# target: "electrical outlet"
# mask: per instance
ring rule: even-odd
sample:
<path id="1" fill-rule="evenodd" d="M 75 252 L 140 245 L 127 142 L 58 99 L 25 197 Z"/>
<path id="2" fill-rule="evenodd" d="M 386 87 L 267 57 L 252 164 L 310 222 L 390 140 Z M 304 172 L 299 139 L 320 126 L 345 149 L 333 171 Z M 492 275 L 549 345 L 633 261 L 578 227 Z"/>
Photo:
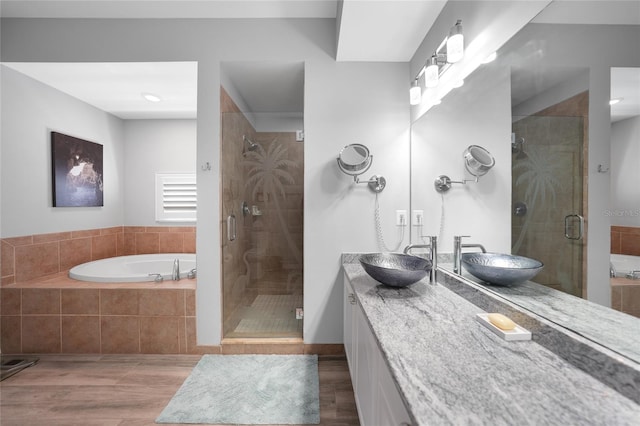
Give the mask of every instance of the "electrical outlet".
<path id="1" fill-rule="evenodd" d="M 399 226 L 406 226 L 407 224 L 407 211 L 405 210 L 396 210 L 396 225 Z"/>
<path id="2" fill-rule="evenodd" d="M 303 310 L 303 308 L 296 308 L 295 311 L 295 316 L 297 320 L 303 319 L 304 315 Z"/>
<path id="3" fill-rule="evenodd" d="M 424 211 L 422 210 L 413 210 L 413 214 L 412 221 L 413 226 L 419 226 L 423 225 Z"/>

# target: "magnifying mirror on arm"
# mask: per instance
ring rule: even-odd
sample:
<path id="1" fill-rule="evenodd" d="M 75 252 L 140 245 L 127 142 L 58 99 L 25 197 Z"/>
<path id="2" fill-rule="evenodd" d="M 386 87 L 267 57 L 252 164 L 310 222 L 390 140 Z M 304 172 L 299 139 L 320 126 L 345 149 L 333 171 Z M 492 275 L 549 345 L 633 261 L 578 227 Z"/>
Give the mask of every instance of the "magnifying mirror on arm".
<path id="1" fill-rule="evenodd" d="M 346 146 L 341 150 L 337 159 L 338 166 L 342 172 L 353 177 L 355 183 L 366 183 L 372 191 L 378 193 L 382 191 L 386 185 L 385 177 L 373 175 L 368 181 L 360 181 L 359 176 L 367 171 L 371 166 L 373 160 L 373 156 L 365 145 L 355 143 Z"/>

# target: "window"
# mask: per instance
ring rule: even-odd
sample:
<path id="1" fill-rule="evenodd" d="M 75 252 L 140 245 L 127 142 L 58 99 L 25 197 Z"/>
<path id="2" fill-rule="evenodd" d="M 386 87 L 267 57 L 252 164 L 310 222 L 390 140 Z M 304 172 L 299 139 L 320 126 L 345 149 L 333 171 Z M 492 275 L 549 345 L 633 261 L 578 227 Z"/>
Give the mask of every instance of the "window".
<path id="1" fill-rule="evenodd" d="M 157 173 L 155 181 L 156 185 L 156 213 L 155 217 L 157 222 L 196 222 L 197 203 L 196 188 L 196 174 L 173 174 Z"/>

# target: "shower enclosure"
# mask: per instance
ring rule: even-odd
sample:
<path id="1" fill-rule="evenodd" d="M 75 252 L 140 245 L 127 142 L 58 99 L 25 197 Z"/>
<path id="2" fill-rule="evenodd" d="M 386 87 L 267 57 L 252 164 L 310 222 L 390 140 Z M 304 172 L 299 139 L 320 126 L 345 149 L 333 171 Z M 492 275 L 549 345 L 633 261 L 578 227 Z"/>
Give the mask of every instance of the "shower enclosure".
<path id="1" fill-rule="evenodd" d="M 225 89 L 221 88 L 221 205 L 223 320 L 223 338 L 302 338 L 303 309 L 303 252 L 303 144 L 295 131 L 267 132 L 256 131 L 247 113 L 241 111 Z"/>
<path id="2" fill-rule="evenodd" d="M 583 218 L 586 204 L 586 181 L 587 175 L 586 162 L 588 102 L 588 93 L 584 92 L 529 116 L 512 118 L 512 253 L 537 259 L 544 263 L 544 269 L 536 277 L 535 282 L 581 297 L 586 297 L 585 269 L 586 249 L 586 226 Z"/>

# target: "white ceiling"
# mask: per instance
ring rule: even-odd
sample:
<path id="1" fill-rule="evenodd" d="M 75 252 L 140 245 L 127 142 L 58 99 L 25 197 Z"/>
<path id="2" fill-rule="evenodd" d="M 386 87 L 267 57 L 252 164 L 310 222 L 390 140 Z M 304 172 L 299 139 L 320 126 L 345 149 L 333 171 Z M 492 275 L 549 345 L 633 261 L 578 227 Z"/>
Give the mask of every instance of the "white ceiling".
<path id="1" fill-rule="evenodd" d="M 141 118 L 195 118 L 197 104 L 197 63 L 175 63 L 41 64 L 4 64 L 124 119 Z M 1 0 L 0 15 L 6 17 L 72 18 L 337 18 L 338 0 L 95 0 Z M 339 32 L 337 59 L 344 61 L 409 61 L 447 0 L 343 0 L 340 5 Z M 533 22 L 566 23 L 607 23 L 640 24 L 640 1 L 564 1 L 556 0 L 535 18 Z M 224 64 L 235 68 L 230 76 L 238 89 L 248 87 L 241 94 L 247 104 L 264 111 L 267 107 L 261 104 L 266 90 L 279 84 L 275 79 L 270 84 L 256 84 L 255 75 L 267 76 L 270 63 L 264 61 L 245 68 L 240 64 Z M 272 109 L 281 112 L 299 111 L 302 93 L 295 93 L 280 102 L 293 102 L 288 106 L 282 103 Z M 141 92 L 149 92 L 162 96 L 163 102 L 154 105 L 141 98 Z M 632 83 L 625 91 L 637 90 L 636 81 L 627 79 L 615 79 Z M 633 97 L 625 96 L 627 106 Z M 640 109 L 640 100 L 633 108 Z M 290 93 L 282 88 L 278 93 Z M 296 79 L 304 78 L 298 72 Z"/>
<path id="2" fill-rule="evenodd" d="M 122 119 L 195 119 L 197 111 L 197 62 L 159 62 L 157 63 L 6 63 L 2 64 Z M 143 98 L 142 93 L 150 93 L 160 97 L 162 102 L 152 103 Z"/>

